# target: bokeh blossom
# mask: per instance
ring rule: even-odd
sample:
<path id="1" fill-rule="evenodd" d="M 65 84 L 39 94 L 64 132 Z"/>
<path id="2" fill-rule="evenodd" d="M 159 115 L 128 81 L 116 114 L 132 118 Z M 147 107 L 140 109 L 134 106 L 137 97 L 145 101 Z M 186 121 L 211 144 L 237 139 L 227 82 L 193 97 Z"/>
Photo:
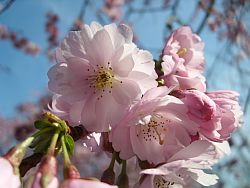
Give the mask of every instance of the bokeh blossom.
<path id="1" fill-rule="evenodd" d="M 18 188 L 22 187 L 21 186 L 21 183 L 19 175 L 19 172 L 15 172 L 15 171 L 11 163 L 7 159 L 0 157 L 0 187 Z"/>
<path id="2" fill-rule="evenodd" d="M 74 110 L 70 110 L 70 117 L 77 112 L 81 114 L 80 122 L 85 126 L 88 131 L 108 131 L 110 125 L 114 124 L 123 114 L 126 108 L 137 100 L 149 89 L 156 87 L 157 83 L 155 80 L 157 76 L 154 69 L 154 62 L 151 54 L 147 51 L 139 50 L 132 41 L 133 34 L 130 28 L 124 24 L 118 27 L 114 24 L 103 26 L 93 21 L 90 26 L 85 25 L 83 30 L 70 32 L 61 44 L 57 51 L 56 59 L 58 63 L 51 68 L 48 73 L 49 79 L 49 89 L 56 94 L 59 94 L 62 100 L 75 107 L 75 103 L 80 103 Z"/>
<path id="3" fill-rule="evenodd" d="M 93 180 L 81 179 L 69 179 L 65 181 L 64 181 L 62 185 L 59 187 L 64 188 L 91 188 L 89 187 L 94 188 L 118 188 L 117 186 L 113 186 L 105 183 Z"/>

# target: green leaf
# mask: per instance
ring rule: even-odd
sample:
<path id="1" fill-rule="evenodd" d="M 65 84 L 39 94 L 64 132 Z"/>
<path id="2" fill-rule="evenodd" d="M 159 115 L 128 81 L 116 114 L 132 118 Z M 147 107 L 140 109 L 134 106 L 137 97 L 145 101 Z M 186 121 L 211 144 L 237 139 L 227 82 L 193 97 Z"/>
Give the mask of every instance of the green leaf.
<path id="1" fill-rule="evenodd" d="M 37 145 L 34 150 L 34 153 L 46 153 L 50 145 L 51 138 L 48 138 L 44 140 Z"/>
<path id="2" fill-rule="evenodd" d="M 38 120 L 34 122 L 34 124 L 35 128 L 41 130 L 48 127 L 50 127 L 54 126 L 49 123 L 42 120 Z"/>
<path id="3" fill-rule="evenodd" d="M 53 132 L 51 128 L 50 132 L 48 128 L 48 131 L 47 131 L 40 135 L 35 138 L 30 146 L 30 148 L 33 148 L 34 149 L 34 153 L 45 153 L 47 150 L 50 144 L 52 136 L 53 136 L 54 132 L 54 130 Z"/>
<path id="4" fill-rule="evenodd" d="M 67 150 L 70 155 L 73 155 L 74 153 L 74 142 L 73 138 L 69 135 L 65 135 L 65 143 Z"/>

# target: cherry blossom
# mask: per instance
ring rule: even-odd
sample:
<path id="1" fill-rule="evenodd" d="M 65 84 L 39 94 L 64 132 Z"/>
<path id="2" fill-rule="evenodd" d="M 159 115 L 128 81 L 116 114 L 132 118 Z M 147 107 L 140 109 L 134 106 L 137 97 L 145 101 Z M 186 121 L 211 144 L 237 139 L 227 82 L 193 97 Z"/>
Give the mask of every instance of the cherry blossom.
<path id="1" fill-rule="evenodd" d="M 124 24 L 118 27 L 114 24 L 103 26 L 93 21 L 90 26 L 85 25 L 83 30 L 79 31 L 73 31 L 66 37 L 57 50 L 56 59 L 58 63 L 51 68 L 48 73 L 49 79 L 49 89 L 56 94 L 61 95 L 62 100 L 70 104 L 74 108 L 76 103 L 80 103 L 75 110 L 70 110 L 70 117 L 77 112 L 81 114 L 80 122 L 85 126 L 88 131 L 95 131 L 97 132 L 108 131 L 110 125 L 113 125 L 123 114 L 128 107 L 137 100 L 149 89 L 156 87 L 157 83 L 155 80 L 157 76 L 154 69 L 154 63 L 151 54 L 147 51 L 139 50 L 132 41 L 133 34 L 130 28 Z"/>
<path id="2" fill-rule="evenodd" d="M 196 90 L 188 90 L 183 92 L 184 98 L 181 99 L 187 106 L 189 110 L 188 114 L 191 120 L 195 121 L 199 126 L 199 132 L 205 136 L 209 139 L 215 141 L 221 141 L 225 140 L 229 138 L 231 133 L 235 130 L 235 128 L 240 126 L 241 124 L 240 122 L 242 114 L 239 103 L 237 99 L 238 93 L 230 91 L 221 91 L 209 92 L 206 94 Z"/>
<path id="3" fill-rule="evenodd" d="M 186 89 L 195 88 L 202 91 L 206 90 L 205 82 L 205 78 L 202 74 L 204 70 L 204 64 L 205 62 L 203 53 L 204 43 L 201 41 L 200 37 L 193 33 L 189 27 L 183 26 L 178 29 L 171 34 L 167 41 L 163 50 L 162 59 L 163 60 L 162 65 L 164 73 L 164 79 L 167 86 L 177 85 L 181 89 Z"/>
<path id="4" fill-rule="evenodd" d="M 192 187 L 194 180 L 204 186 L 208 186 L 216 184 L 218 179 L 217 175 L 205 173 L 203 170 L 206 169 L 211 169 L 211 166 L 217 162 L 219 158 L 216 158 L 221 155 L 216 155 L 217 151 L 217 147 L 211 143 L 205 140 L 201 140 L 199 141 L 195 141 L 191 144 L 182 150 L 178 152 L 173 156 L 164 164 L 156 168 L 148 169 L 142 171 L 142 174 L 147 174 L 143 182 L 138 187 L 142 188 L 145 187 L 153 188 L 174 187 Z M 224 151 L 227 151 L 227 148 L 225 148 Z"/>
<path id="5" fill-rule="evenodd" d="M 110 139 L 115 150 L 120 153 L 120 157 L 123 159 L 127 159 L 135 155 L 139 157 L 140 160 L 146 160 L 151 163 L 158 164 L 164 162 L 179 150 L 189 145 L 192 141 L 192 136 L 197 134 L 198 127 L 194 122 L 190 121 L 187 115 L 188 110 L 182 101 L 175 97 L 168 95 L 169 90 L 165 87 L 158 87 L 158 88 L 149 90 L 143 97 L 141 101 L 140 101 L 132 107 L 111 132 Z"/>
<path id="6" fill-rule="evenodd" d="M 171 55 L 173 56 L 168 55 L 164 55 L 163 58 L 162 67 L 164 74 L 162 77 L 164 81 L 164 85 L 168 86 L 169 87 L 173 87 L 173 86 L 177 89 L 189 89 L 194 88 L 196 89 L 204 92 L 206 89 L 205 78 L 200 72 L 195 69 L 189 69 L 182 63 L 184 63 L 184 59 L 180 58 L 176 55 Z"/>

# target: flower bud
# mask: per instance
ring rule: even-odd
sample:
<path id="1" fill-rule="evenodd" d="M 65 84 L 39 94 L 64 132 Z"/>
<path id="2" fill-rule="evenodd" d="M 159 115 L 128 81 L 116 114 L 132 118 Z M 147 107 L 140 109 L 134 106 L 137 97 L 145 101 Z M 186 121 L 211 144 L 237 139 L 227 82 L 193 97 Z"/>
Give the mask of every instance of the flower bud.
<path id="1" fill-rule="evenodd" d="M 44 188 L 42 187 L 51 188 L 58 188 L 59 184 L 57 176 L 57 162 L 55 157 L 54 156 L 46 155 L 42 160 L 37 170 L 34 174 L 30 176 L 26 182 L 24 182 L 24 188 Z"/>

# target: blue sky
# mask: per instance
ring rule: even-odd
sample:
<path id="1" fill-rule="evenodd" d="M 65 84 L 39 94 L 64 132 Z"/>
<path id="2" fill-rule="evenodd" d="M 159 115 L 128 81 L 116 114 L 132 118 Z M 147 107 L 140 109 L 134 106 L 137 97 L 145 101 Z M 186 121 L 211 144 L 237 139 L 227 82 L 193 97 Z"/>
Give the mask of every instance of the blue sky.
<path id="1" fill-rule="evenodd" d="M 41 1 L 37 0 L 24 0 L 20 1 L 16 1 L 10 9 L 0 15 L 0 24 L 6 24 L 11 30 L 18 31 L 19 34 L 27 37 L 41 46 L 42 53 L 35 57 L 27 55 L 20 51 L 13 48 L 10 42 L 6 41 L 0 41 L 0 64 L 7 66 L 11 68 L 11 72 L 7 74 L 0 71 L 0 114 L 10 117 L 14 115 L 15 106 L 24 101 L 35 101 L 38 99 L 37 92 L 46 92 L 47 88 L 47 71 L 52 66 L 48 61 L 44 54 L 46 48 L 46 44 L 47 37 L 45 32 L 46 12 L 51 11 L 57 13 L 60 18 L 59 27 L 61 39 L 65 35 L 78 15 L 82 4 L 82 0 L 74 0 L 74 2 L 67 0 L 45 0 Z M 144 47 L 151 49 L 161 49 L 164 45 L 164 40 L 167 36 L 163 36 L 164 25 L 167 15 L 164 11 L 158 13 L 138 15 L 140 14 L 132 15 L 133 26 L 136 34 L 139 38 Z M 236 74 L 233 69 L 226 67 L 222 64 L 221 67 L 224 71 L 215 73 L 219 75 L 214 81 L 214 88 L 239 90 L 237 83 Z M 215 59 L 213 58 L 223 44 L 217 40 L 215 35 L 205 29 L 201 36 L 206 44 L 205 53 L 208 70 L 210 63 Z M 190 19 L 190 14 L 194 9 L 195 1 L 191 0 L 188 4 L 182 4 L 178 10 L 187 24 Z M 88 8 L 86 13 L 85 22 L 89 23 L 95 19 L 92 9 Z M 202 17 L 198 17 L 192 24 L 196 29 Z M 234 78 L 233 83 L 225 82 L 218 84 L 222 80 L 226 80 L 230 81 L 230 78 Z M 153 50 L 152 52 L 156 60 L 160 54 Z M 155 4 L 156 8 L 161 1 L 156 0 Z M 241 91 L 244 95 L 245 91 Z M 95 1 L 100 3 L 102 1 Z"/>

